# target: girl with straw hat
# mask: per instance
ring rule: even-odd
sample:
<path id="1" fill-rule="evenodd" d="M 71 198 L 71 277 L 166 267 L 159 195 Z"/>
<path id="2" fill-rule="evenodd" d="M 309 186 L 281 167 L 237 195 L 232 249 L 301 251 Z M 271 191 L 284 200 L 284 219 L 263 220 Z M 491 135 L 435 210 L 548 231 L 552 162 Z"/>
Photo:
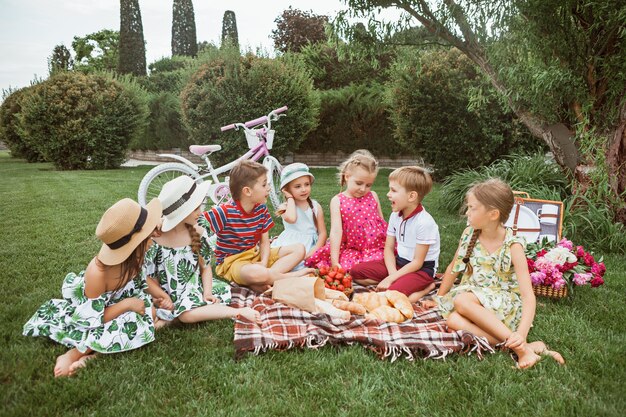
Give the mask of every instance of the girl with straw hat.
<path id="1" fill-rule="evenodd" d="M 230 286 L 225 282 L 213 279 L 210 263 L 211 253 L 206 230 L 197 224 L 210 182 L 204 182 L 198 185 L 193 179 L 187 176 L 180 176 L 165 184 L 158 198 L 163 206 L 163 217 L 162 234 L 156 238 L 146 257 L 145 271 L 148 276 L 148 290 L 158 307 L 157 314 L 161 319 L 156 326 L 164 325 L 176 319 L 184 323 L 192 323 L 215 319 L 238 317 L 244 317 L 252 321 L 259 321 L 259 313 L 250 308 L 235 309 L 226 305 L 230 300 Z"/>
<path id="2" fill-rule="evenodd" d="M 53 299 L 43 304 L 24 326 L 23 334 L 29 336 L 45 336 L 72 349 L 57 358 L 54 374 L 58 377 L 71 375 L 97 353 L 110 353 L 131 350 L 152 342 L 154 338 L 153 308 L 151 298 L 145 292 L 147 283 L 142 271 L 142 263 L 152 236 L 156 234 L 161 220 L 161 202 L 155 198 L 144 208 L 134 201 L 127 198 L 116 203 L 105 212 L 96 229 L 96 236 L 103 242 L 100 251 L 90 262 L 86 269 L 78 274 L 70 273 L 65 277 L 62 288 L 63 299 Z"/>

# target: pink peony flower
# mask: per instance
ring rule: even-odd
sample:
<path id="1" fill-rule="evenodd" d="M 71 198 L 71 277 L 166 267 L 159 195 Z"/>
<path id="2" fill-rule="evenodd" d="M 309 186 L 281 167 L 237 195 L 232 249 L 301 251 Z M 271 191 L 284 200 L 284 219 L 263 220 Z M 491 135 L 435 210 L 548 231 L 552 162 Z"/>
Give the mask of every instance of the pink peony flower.
<path id="1" fill-rule="evenodd" d="M 537 258 L 543 257 L 547 252 L 547 250 L 545 249 L 543 249 L 536 253 Z"/>
<path id="2" fill-rule="evenodd" d="M 570 250 L 574 249 L 573 248 L 573 244 L 571 241 L 564 238 L 556 245 Z"/>
<path id="3" fill-rule="evenodd" d="M 593 255 L 590 253 L 585 253 L 583 256 L 584 261 L 585 265 L 590 266 L 592 266 L 595 261 Z"/>
<path id="4" fill-rule="evenodd" d="M 586 273 L 578 274 L 580 273 L 575 273 L 573 279 L 574 284 L 579 285 L 584 285 L 588 283 L 591 279 L 592 278 L 592 274 Z"/>
<path id="5" fill-rule="evenodd" d="M 528 258 L 527 259 L 527 263 L 529 271 L 530 272 L 534 272 L 535 270 L 535 263 L 532 259 Z"/>
<path id="6" fill-rule="evenodd" d="M 530 274 L 530 277 L 533 285 L 539 285 L 543 283 L 546 277 L 546 274 L 542 272 L 537 271 Z"/>
<path id="7" fill-rule="evenodd" d="M 604 281 L 602 277 L 597 275 L 591 280 L 591 286 L 594 287 L 594 288 L 604 284 Z"/>
<path id="8" fill-rule="evenodd" d="M 556 279 L 554 283 L 552 284 L 553 288 L 557 289 L 557 290 L 561 288 L 566 285 L 566 281 L 561 277 L 561 278 Z"/>
<path id="9" fill-rule="evenodd" d="M 577 246 L 576 249 L 576 256 L 579 258 L 583 257 L 585 253 L 584 248 L 581 246 Z"/>
<path id="10" fill-rule="evenodd" d="M 594 263 L 591 268 L 591 270 L 592 274 L 600 276 L 603 276 L 606 271 L 606 268 L 603 262 L 599 263 Z"/>

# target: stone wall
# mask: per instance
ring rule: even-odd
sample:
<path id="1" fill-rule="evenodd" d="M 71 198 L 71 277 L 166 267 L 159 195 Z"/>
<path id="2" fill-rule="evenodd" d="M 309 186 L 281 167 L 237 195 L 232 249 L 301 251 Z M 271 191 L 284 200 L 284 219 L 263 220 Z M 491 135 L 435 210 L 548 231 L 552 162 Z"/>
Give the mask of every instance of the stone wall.
<path id="1" fill-rule="evenodd" d="M 301 162 L 313 167 L 336 167 L 348 157 L 348 154 L 341 152 L 335 153 L 303 153 L 291 154 L 279 159 L 282 164 L 286 164 L 294 162 Z M 195 163 L 203 163 L 202 159 L 190 153 L 189 151 L 178 148 L 173 149 L 159 150 L 142 150 L 130 151 L 128 158 L 144 161 L 154 161 L 169 162 L 174 161 L 170 158 L 159 157 L 158 154 L 174 154 L 182 156 Z M 395 168 L 408 165 L 414 165 L 422 163 L 417 158 L 411 157 L 400 157 L 396 158 L 382 157 L 379 160 L 379 166 L 389 168 Z"/>

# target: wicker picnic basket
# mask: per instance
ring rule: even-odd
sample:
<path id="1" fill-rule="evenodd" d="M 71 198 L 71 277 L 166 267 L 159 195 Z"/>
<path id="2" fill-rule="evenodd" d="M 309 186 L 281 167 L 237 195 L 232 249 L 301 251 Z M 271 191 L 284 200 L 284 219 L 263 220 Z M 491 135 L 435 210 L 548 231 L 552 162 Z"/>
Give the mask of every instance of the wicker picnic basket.
<path id="1" fill-rule="evenodd" d="M 540 296 L 545 297 L 557 299 L 566 298 L 568 294 L 568 290 L 567 285 L 565 285 L 559 289 L 556 289 L 551 286 L 545 285 L 533 285 L 533 290 L 536 296 Z"/>

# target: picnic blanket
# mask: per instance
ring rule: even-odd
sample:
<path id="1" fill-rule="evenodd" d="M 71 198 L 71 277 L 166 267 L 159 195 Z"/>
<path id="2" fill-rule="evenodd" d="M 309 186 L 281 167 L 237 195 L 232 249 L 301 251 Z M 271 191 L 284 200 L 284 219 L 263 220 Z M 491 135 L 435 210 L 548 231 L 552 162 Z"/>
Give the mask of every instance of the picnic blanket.
<path id="1" fill-rule="evenodd" d="M 350 344 L 358 343 L 373 351 L 382 359 L 389 358 L 392 362 L 401 357 L 412 360 L 418 357 L 442 359 L 453 353 L 469 354 L 474 353 L 481 359 L 485 352 L 493 354 L 493 350 L 485 338 L 475 336 L 467 331 L 453 331 L 448 329 L 443 318 L 434 310 L 429 310 L 414 306 L 416 314 L 412 320 L 400 324 L 377 321 L 354 315 L 347 321 L 318 313 L 314 314 L 276 302 L 266 295 L 260 295 L 244 287 L 233 287 L 231 305 L 238 308 L 250 306 L 261 313 L 261 325 L 242 319 L 236 319 L 234 335 L 235 358 L 239 359 L 249 353 L 258 355 L 269 350 L 286 350 L 294 348 L 319 348 L 328 344 Z"/>

